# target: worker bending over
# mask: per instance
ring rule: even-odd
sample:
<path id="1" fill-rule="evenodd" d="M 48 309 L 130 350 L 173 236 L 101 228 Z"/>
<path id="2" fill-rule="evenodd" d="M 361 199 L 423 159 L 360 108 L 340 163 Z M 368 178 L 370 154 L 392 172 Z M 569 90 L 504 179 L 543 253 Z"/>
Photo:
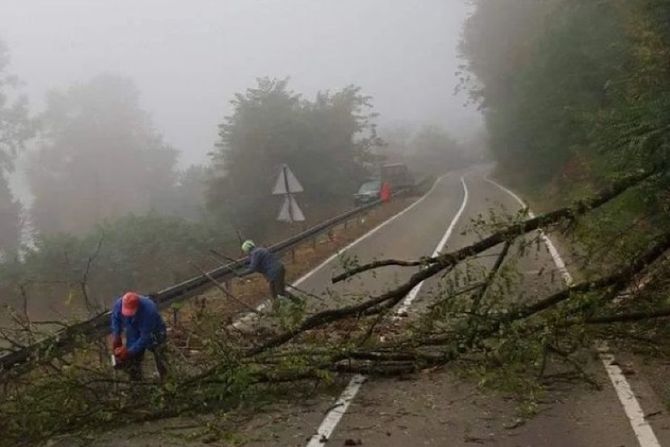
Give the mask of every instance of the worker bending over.
<path id="1" fill-rule="evenodd" d="M 111 317 L 112 345 L 117 366 L 127 371 L 132 380 L 142 380 L 141 364 L 146 350 L 152 351 L 159 375 L 162 381 L 167 375 L 166 346 L 166 326 L 156 305 L 151 299 L 133 292 L 127 292 L 115 302 Z M 126 346 L 123 345 L 122 334 L 125 330 Z"/>
<path id="2" fill-rule="evenodd" d="M 287 297 L 293 299 L 293 296 L 286 291 L 285 278 L 285 267 L 276 255 L 264 247 L 257 247 L 253 241 L 247 240 L 242 245 L 242 251 L 249 256 L 249 268 L 242 274 L 261 273 L 268 282 L 272 299 L 277 303 L 278 298 Z"/>

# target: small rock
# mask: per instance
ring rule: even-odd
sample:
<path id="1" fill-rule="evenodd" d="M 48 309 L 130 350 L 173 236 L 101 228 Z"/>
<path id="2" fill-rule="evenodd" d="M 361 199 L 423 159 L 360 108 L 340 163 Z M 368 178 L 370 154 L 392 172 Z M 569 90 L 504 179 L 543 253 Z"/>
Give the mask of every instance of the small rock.
<path id="1" fill-rule="evenodd" d="M 517 428 L 525 423 L 525 420 L 521 418 L 517 418 L 517 419 L 510 423 L 504 425 L 503 427 L 508 430 L 511 430 Z"/>
<path id="2" fill-rule="evenodd" d="M 363 444 L 361 440 L 359 439 L 356 440 L 352 439 L 347 439 L 344 441 L 344 445 L 347 446 L 354 446 L 361 445 Z"/>

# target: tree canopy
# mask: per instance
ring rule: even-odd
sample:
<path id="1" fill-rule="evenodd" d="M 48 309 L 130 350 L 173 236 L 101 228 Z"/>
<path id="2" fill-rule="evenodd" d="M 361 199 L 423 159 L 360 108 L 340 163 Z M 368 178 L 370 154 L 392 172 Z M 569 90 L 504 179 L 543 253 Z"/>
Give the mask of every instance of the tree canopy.
<path id="1" fill-rule="evenodd" d="M 80 234 L 106 219 L 117 218 L 131 212 L 143 212 L 164 207 L 177 180 L 176 163 L 177 152 L 165 144 L 152 127 L 147 114 L 140 108 L 137 89 L 129 79 L 111 75 L 101 75 L 85 83 L 74 85 L 65 91 L 53 91 L 48 99 L 47 108 L 40 118 L 44 140 L 31 160 L 28 173 L 32 191 L 35 196 L 32 215 L 36 228 L 44 233 L 65 232 Z"/>
<path id="2" fill-rule="evenodd" d="M 371 111 L 370 98 L 362 94 L 360 88 L 351 85 L 337 92 L 319 92 L 313 102 L 288 89 L 288 80 L 261 78 L 257 86 L 235 96 L 233 113 L 219 127 L 220 139 L 213 154 L 217 175 L 210 183 L 208 193 L 210 209 L 219 213 L 233 213 L 236 221 L 250 234 L 261 234 L 274 219 L 277 207 L 270 194 L 281 165 L 287 163 L 302 183 L 305 190 L 304 198 L 309 202 L 329 200 L 349 195 L 366 174 L 364 167 L 370 149 L 380 143 L 373 120 L 375 116 Z"/>
<path id="3" fill-rule="evenodd" d="M 21 227 L 21 205 L 13 196 L 9 187 L 7 176 L 14 168 L 14 162 L 18 152 L 22 148 L 25 141 L 33 135 L 33 125 L 28 115 L 26 98 L 17 94 L 17 79 L 6 72 L 9 62 L 9 51 L 2 41 L 0 41 L 0 253 L 8 253 L 16 249 L 19 243 Z"/>
<path id="4" fill-rule="evenodd" d="M 537 186 L 560 182 L 572 185 L 577 179 L 587 183 L 599 182 L 635 167 L 645 167 L 667 158 L 668 88 L 669 80 L 667 63 L 670 27 L 660 17 L 667 17 L 670 7 L 666 2 L 654 0 L 605 1 L 551 0 L 507 0 L 492 2 L 480 0 L 466 26 L 461 50 L 467 61 L 465 68 L 476 77 L 470 81 L 471 92 L 485 113 L 492 152 L 499 162 L 502 172 L 517 172 L 519 168 L 526 174 L 515 179 Z"/>

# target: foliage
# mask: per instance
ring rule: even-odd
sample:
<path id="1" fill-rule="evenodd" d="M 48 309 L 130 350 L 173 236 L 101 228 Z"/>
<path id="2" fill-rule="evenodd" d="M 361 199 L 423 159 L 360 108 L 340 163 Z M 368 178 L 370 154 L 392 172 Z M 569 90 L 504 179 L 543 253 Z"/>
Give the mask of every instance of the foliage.
<path id="1" fill-rule="evenodd" d="M 592 346 L 594 339 L 606 336 L 598 328 L 603 317 L 623 321 L 642 305 L 668 298 L 632 289 L 638 275 L 660 266 L 658 279 L 666 282 L 668 267 L 664 254 L 670 247 L 670 232 L 659 234 L 624 262 L 570 286 L 563 286 L 547 297 L 542 289 L 531 288 L 527 294 L 516 265 L 546 254 L 538 228 L 570 228 L 574 221 L 654 180 L 648 176 L 632 176 L 597 195 L 573 206 L 529 219 L 524 213 L 495 218 L 492 228 L 482 224 L 474 230 L 490 234 L 472 245 L 431 258 L 401 263 L 392 260 L 378 261 L 364 266 L 353 264 L 347 275 L 388 265 L 411 267 L 415 272 L 408 281 L 376 296 L 363 296 L 349 305 L 306 315 L 302 304 L 261 314 L 233 327 L 231 314 L 228 319 L 208 311 L 196 312 L 187 327 L 172 327 L 170 341 L 171 375 L 164 384 L 149 380 L 133 384 L 112 373 L 105 364 L 96 362 L 97 348 L 83 339 L 74 354 L 49 359 L 27 377 L 6 375 L 0 399 L 0 428 L 3 432 L 0 445 L 26 445 L 53 440 L 57 435 L 89 432 L 175 416 L 190 416 L 202 413 L 246 411 L 252 414 L 279 396 L 290 396 L 304 387 L 331 383 L 336 373 L 405 374 L 463 360 L 470 372 L 476 374 L 481 386 L 495 387 L 522 397 L 521 414 L 531 414 L 543 392 L 547 362 L 553 362 L 552 374 L 560 367 L 561 378 L 578 377 L 591 381 L 582 368 L 584 348 Z M 384 318 L 417 284 L 433 277 L 438 293 L 426 298 L 424 311 L 408 323 Z M 497 253 L 493 270 L 475 261 L 479 255 L 489 256 L 491 247 L 509 247 Z M 639 334 L 657 333 L 665 326 L 643 316 Z M 631 300 L 618 300 L 619 293 L 631 288 Z M 101 347 L 100 358 L 106 360 L 105 347 Z"/>
<path id="2" fill-rule="evenodd" d="M 140 109 L 137 89 L 129 79 L 111 75 L 101 75 L 83 84 L 74 85 L 67 90 L 52 92 L 48 99 L 46 110 L 40 118 L 44 141 L 32 158 L 28 171 L 29 180 L 35 199 L 32 211 L 33 222 L 37 230 L 44 233 L 68 232 L 75 234 L 82 234 L 104 220 L 118 218 L 130 212 L 140 213 L 165 207 L 177 180 L 175 168 L 177 152 L 165 145 L 152 128 L 146 113 Z"/>
<path id="3" fill-rule="evenodd" d="M 438 175 L 443 173 L 448 169 L 460 168 L 468 163 L 467 156 L 462 148 L 454 138 L 441 128 L 436 126 L 423 126 L 416 134 L 412 140 L 413 153 L 411 159 L 411 165 L 413 169 L 424 174 Z"/>
<path id="4" fill-rule="evenodd" d="M 0 260 L 4 257 L 8 256 L 18 248 L 20 241 L 21 227 L 22 223 L 21 218 L 22 207 L 18 200 L 14 198 L 11 190 L 5 176 L 0 174 Z"/>
<path id="5" fill-rule="evenodd" d="M 383 128 L 380 132 L 385 144 L 378 152 L 378 159 L 390 162 L 405 162 L 418 179 L 433 175 L 440 175 L 449 170 L 459 169 L 482 161 L 485 157 L 484 147 L 486 146 L 485 142 L 477 135 L 464 142 L 457 141 L 448 131 L 437 125 L 425 125 L 416 129 L 406 123 L 399 123 Z"/>
<path id="6" fill-rule="evenodd" d="M 667 164 L 670 154 L 670 71 L 667 62 L 670 51 L 670 25 L 661 18 L 670 15 L 670 3 L 656 0 L 603 0 L 586 2 L 575 0 L 507 0 L 493 2 L 477 1 L 475 10 L 467 24 L 461 49 L 467 60 L 466 67 L 476 78 L 469 83 L 474 99 L 479 101 L 485 114 L 492 152 L 498 162 L 499 175 L 545 205 L 552 202 L 561 204 L 634 170 Z M 594 246 L 616 238 L 621 249 L 612 251 L 622 256 L 646 241 L 647 229 L 670 227 L 668 181 L 666 177 L 637 191 L 624 200 L 582 222 L 579 244 Z"/>
<path id="7" fill-rule="evenodd" d="M 365 174 L 362 163 L 367 159 L 369 150 L 380 143 L 376 135 L 369 97 L 363 95 L 358 87 L 350 86 L 334 93 L 320 92 L 312 102 L 288 89 L 288 80 L 261 78 L 256 87 L 237 94 L 232 102 L 235 111 L 219 127 L 220 139 L 213 157 L 218 173 L 209 185 L 208 200 L 210 209 L 222 215 L 231 214 L 245 232 L 254 237 L 265 232 L 267 225 L 272 222 L 278 205 L 271 193 L 281 165 L 287 163 L 302 183 L 305 193 L 301 196 L 309 203 L 327 202 L 339 197 L 349 197 Z"/>
<path id="8" fill-rule="evenodd" d="M 107 306 L 115 296 L 126 290 L 136 290 L 147 293 L 154 292 L 168 284 L 172 284 L 196 275 L 198 271 L 195 266 L 203 268 L 214 265 L 207 249 L 225 244 L 234 238 L 232 232 L 223 228 L 211 228 L 201 223 L 189 222 L 179 218 L 160 216 L 156 212 L 145 215 L 129 215 L 113 221 L 105 221 L 86 234 L 79 237 L 67 234 L 44 235 L 35 240 L 35 247 L 27 250 L 22 259 L 0 264 L 0 292 L 6 303 L 21 308 L 22 299 L 26 299 L 30 316 L 34 320 L 53 319 L 55 315 L 63 315 L 70 319 Z"/>
<path id="9" fill-rule="evenodd" d="M 16 78 L 5 73 L 9 62 L 8 48 L 0 40 L 0 254 L 7 254 L 17 248 L 20 240 L 20 222 L 21 208 L 20 203 L 13 197 L 9 187 L 7 177 L 14 167 L 14 161 L 18 152 L 23 146 L 24 142 L 34 134 L 34 126 L 28 116 L 26 97 L 16 96 L 15 92 L 18 82 Z"/>
<path id="10" fill-rule="evenodd" d="M 6 73 L 9 62 L 9 52 L 4 43 L 0 40 L 0 171 L 4 173 L 13 169 L 13 162 L 18 150 L 22 148 L 23 143 L 33 135 L 34 129 L 32 124 L 28 117 L 26 97 L 11 95 L 18 85 L 17 78 Z"/>
<path id="11" fill-rule="evenodd" d="M 573 156 L 584 150 L 590 130 L 589 116 L 594 116 L 609 99 L 608 87 L 629 61 L 624 26 L 619 19 L 619 10 L 613 2 L 541 1 L 508 0 L 501 2 L 479 2 L 475 14 L 469 21 L 463 51 L 470 61 L 469 68 L 483 85 L 475 93 L 482 102 L 491 136 L 491 149 L 502 165 L 502 169 L 516 172 L 519 166 L 527 167 L 528 181 L 534 184 L 549 180 L 560 171 Z"/>
<path id="12" fill-rule="evenodd" d="M 186 219 L 195 222 L 206 220 L 209 218 L 206 207 L 206 199 L 207 185 L 213 174 L 211 167 L 202 165 L 192 165 L 187 168 L 178 172 L 177 181 L 176 185 L 172 188 L 170 197 L 160 209 L 161 213 Z"/>

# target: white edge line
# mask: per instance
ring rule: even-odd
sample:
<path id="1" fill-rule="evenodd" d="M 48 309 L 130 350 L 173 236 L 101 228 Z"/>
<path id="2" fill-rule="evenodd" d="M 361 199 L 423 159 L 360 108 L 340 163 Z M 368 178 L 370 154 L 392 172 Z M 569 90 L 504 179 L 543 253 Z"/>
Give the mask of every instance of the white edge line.
<path id="1" fill-rule="evenodd" d="M 445 174 L 436 179 L 431 189 L 420 198 L 378 225 L 346 246 L 330 256 L 314 268 L 292 283 L 293 286 L 298 286 L 329 263 L 351 248 L 408 212 L 425 200 L 435 189 L 440 182 L 449 174 Z M 248 323 L 252 319 L 257 316 L 253 313 L 249 313 L 237 319 L 232 325 L 237 328 Z M 256 311 L 260 312 L 271 303 L 268 299 L 256 306 Z"/>
<path id="2" fill-rule="evenodd" d="M 568 285 L 573 284 L 573 278 L 566 266 L 566 265 L 555 246 L 551 240 L 542 229 L 540 232 L 540 236 L 545 244 L 552 258 L 564 281 Z M 520 204 L 522 208 L 526 209 L 530 218 L 534 218 L 535 214 L 530 209 L 528 205 L 515 193 L 509 189 L 495 181 L 485 176 L 486 181 L 496 186 L 511 196 Z"/>
<path id="3" fill-rule="evenodd" d="M 438 244 L 432 255 L 434 257 L 440 254 L 440 253 L 444 248 L 464 210 L 468 201 L 468 191 L 466 183 L 463 177 L 460 178 L 463 188 L 464 194 L 462 203 L 457 213 L 451 222 L 447 230 Z M 423 282 L 421 282 L 414 287 L 402 302 L 396 312 L 396 318 L 405 315 L 407 311 L 420 292 Z"/>
<path id="4" fill-rule="evenodd" d="M 637 439 L 640 447 L 660 447 L 660 443 L 655 435 L 651 426 L 646 419 L 643 411 L 629 383 L 619 367 L 614 363 L 615 359 L 606 343 L 602 343 L 598 348 L 599 357 L 602 362 Z M 561 273 L 567 285 L 572 284 L 573 280 L 555 246 L 546 234 L 542 231 L 541 236 L 546 245 L 557 268 Z M 506 192 L 518 201 L 523 208 L 527 208 L 530 218 L 535 217 L 523 200 L 515 193 L 489 178 L 484 179 Z"/>
<path id="5" fill-rule="evenodd" d="M 416 201 L 411 204 L 407 207 L 383 222 L 374 228 L 335 253 L 328 258 L 312 270 L 296 280 L 293 284 L 295 285 L 299 285 L 327 264 L 363 240 L 367 238 L 411 210 L 422 202 L 434 191 L 437 186 L 447 174 L 444 174 L 437 179 L 429 191 Z"/>
<path id="6" fill-rule="evenodd" d="M 638 440 L 641 447 L 659 447 L 661 446 L 651 426 L 645 417 L 645 415 L 628 381 L 619 366 L 616 364 L 614 355 L 610 351 L 606 343 L 602 343 L 599 347 L 599 356 L 610 379 Z"/>
<path id="7" fill-rule="evenodd" d="M 330 437 L 366 379 L 364 375 L 356 374 L 350 381 L 338 399 L 333 407 L 327 414 L 318 428 L 316 432 L 310 439 L 306 447 L 321 447 L 327 443 Z M 434 252 L 433 256 L 439 253 L 444 247 L 463 211 L 466 205 L 468 198 L 468 192 L 464 177 L 460 179 L 464 189 L 464 195 L 462 204 L 458 211 L 452 220 L 444 235 L 438 244 Z M 416 285 L 412 290 L 401 306 L 396 312 L 396 316 L 402 312 L 404 313 L 416 296 L 423 282 Z M 405 302 L 414 291 L 414 295 L 405 306 Z"/>

